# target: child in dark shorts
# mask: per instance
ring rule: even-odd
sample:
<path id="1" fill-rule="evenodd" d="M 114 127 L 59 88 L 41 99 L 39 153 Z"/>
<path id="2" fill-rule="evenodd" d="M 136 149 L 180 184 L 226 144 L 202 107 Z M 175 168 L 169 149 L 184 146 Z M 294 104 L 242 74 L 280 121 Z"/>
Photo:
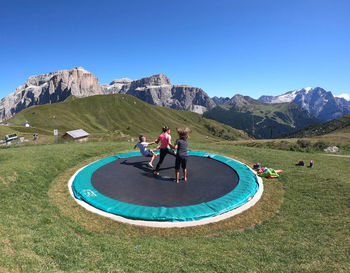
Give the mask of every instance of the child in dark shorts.
<path id="1" fill-rule="evenodd" d="M 187 164 L 188 154 L 187 150 L 188 144 L 187 140 L 190 132 L 190 129 L 187 128 L 183 129 L 177 129 L 178 134 L 180 138 L 176 140 L 175 145 L 175 149 L 177 149 L 175 165 L 175 182 L 179 184 L 179 179 L 180 165 L 183 170 L 183 180 L 187 182 Z"/>

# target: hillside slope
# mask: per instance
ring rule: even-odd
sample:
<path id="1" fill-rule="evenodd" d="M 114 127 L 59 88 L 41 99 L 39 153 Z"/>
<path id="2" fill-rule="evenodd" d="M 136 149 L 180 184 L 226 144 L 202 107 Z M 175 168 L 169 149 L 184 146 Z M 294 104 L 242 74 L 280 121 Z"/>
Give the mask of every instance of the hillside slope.
<path id="1" fill-rule="evenodd" d="M 288 133 L 310 125 L 319 121 L 306 111 L 294 104 L 287 103 L 271 104 L 263 103 L 246 96 L 236 95 L 230 100 L 225 102 L 223 105 L 206 112 L 204 116 L 231 126 L 244 131 L 257 138 L 272 138 L 284 133 Z"/>
<path id="2" fill-rule="evenodd" d="M 35 106 L 22 111 L 9 120 L 17 130 L 26 131 L 40 129 L 42 133 L 52 134 L 53 129 L 58 129 L 60 135 L 69 130 L 81 128 L 92 134 L 92 136 L 113 136 L 124 135 L 137 136 L 140 134 L 145 134 L 151 136 L 155 136 L 160 133 L 161 128 L 164 124 L 168 124 L 172 128 L 188 126 L 193 132 L 191 137 L 200 138 L 206 138 L 207 135 L 211 138 L 236 139 L 245 139 L 249 138 L 245 133 L 214 121 L 204 118 L 200 115 L 192 112 L 175 110 L 151 105 L 140 100 L 130 95 L 115 94 L 113 95 L 100 95 L 76 99 L 69 99 L 65 102 Z M 33 128 L 18 127 L 27 120 Z M 174 138 L 176 133 L 173 131 Z"/>
<path id="3" fill-rule="evenodd" d="M 332 120 L 322 124 L 312 125 L 296 132 L 291 134 L 286 135 L 286 137 L 291 138 L 295 138 L 312 137 L 325 135 L 330 134 L 350 134 L 350 114 L 347 115 L 342 117 L 334 120 Z"/>

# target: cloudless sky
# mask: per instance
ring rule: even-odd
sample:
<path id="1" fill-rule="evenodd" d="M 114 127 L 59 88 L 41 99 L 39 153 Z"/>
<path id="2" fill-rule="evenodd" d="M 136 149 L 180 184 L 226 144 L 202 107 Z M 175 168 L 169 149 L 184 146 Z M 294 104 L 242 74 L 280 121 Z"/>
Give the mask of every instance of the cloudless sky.
<path id="1" fill-rule="evenodd" d="M 2 0 L 0 7 L 0 98 L 9 95 L 30 76 L 81 66 L 99 78 L 100 83 L 108 83 L 115 79 L 124 77 L 136 79 L 160 73 L 166 74 L 173 84 L 187 84 L 202 88 L 211 96 L 232 96 L 238 93 L 257 98 L 262 95 L 278 95 L 290 90 L 319 86 L 337 95 L 344 93 L 350 94 L 350 0 L 344 0 L 214 0 L 179 0 L 175 1 L 159 0 L 69 0 L 50 1 L 46 0 Z"/>

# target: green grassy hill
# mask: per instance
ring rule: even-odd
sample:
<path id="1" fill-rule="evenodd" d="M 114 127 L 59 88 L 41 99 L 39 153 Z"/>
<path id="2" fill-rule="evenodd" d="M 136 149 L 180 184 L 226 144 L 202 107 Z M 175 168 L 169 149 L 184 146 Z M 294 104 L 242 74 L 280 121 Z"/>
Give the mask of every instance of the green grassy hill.
<path id="1" fill-rule="evenodd" d="M 292 132 L 319 121 L 306 111 L 294 104 L 285 103 L 277 104 L 268 104 L 249 98 L 248 105 L 236 105 L 230 108 L 226 107 L 217 107 L 205 113 L 204 116 L 231 126 L 235 128 L 243 130 L 247 132 L 252 136 L 259 138 L 273 138 L 282 134 Z"/>
<path id="2" fill-rule="evenodd" d="M 340 134 L 350 134 L 350 114 L 340 118 L 332 120 L 322 124 L 312 125 L 297 132 L 287 135 L 287 137 L 296 138 L 322 136 L 322 135 L 331 134 L 335 135 Z"/>
<path id="3" fill-rule="evenodd" d="M 128 136 L 137 136 L 141 134 L 152 137 L 156 137 L 160 132 L 163 125 L 167 124 L 172 128 L 189 127 L 192 131 L 191 137 L 195 139 L 215 139 L 248 139 L 247 134 L 215 121 L 204 118 L 198 114 L 186 111 L 181 111 L 150 105 L 132 96 L 131 95 L 102 95 L 76 99 L 70 99 L 64 102 L 59 103 L 36 106 L 23 110 L 8 121 L 12 126 L 1 126 L 0 133 L 4 134 L 12 132 L 18 132 L 21 134 L 31 134 L 36 132 L 42 135 L 53 135 L 53 130 L 58 129 L 61 136 L 67 131 L 81 128 L 90 133 L 92 138 L 98 138 Z M 27 120 L 30 124 L 32 128 L 26 128 L 20 125 Z"/>
<path id="4" fill-rule="evenodd" d="M 349 205 L 350 187 L 349 179 L 350 169 L 349 158 L 335 157 L 331 158 L 321 154 L 292 152 L 236 146 L 229 142 L 225 144 L 197 143 L 190 141 L 190 149 L 212 152 L 234 158 L 249 164 L 260 162 L 267 166 L 284 170 L 279 180 L 265 179 L 262 199 L 253 207 L 239 215 L 213 224 L 189 228 L 159 229 L 133 226 L 116 222 L 88 211 L 76 204 L 68 192 L 67 181 L 78 169 L 91 162 L 111 154 L 126 151 L 130 148 L 127 142 L 100 142 L 39 145 L 2 149 L 0 155 L 0 272 L 97 272 L 195 272 L 350 272 L 350 209 Z M 315 168 L 298 167 L 294 164 L 301 159 L 307 162 L 315 160 Z"/>

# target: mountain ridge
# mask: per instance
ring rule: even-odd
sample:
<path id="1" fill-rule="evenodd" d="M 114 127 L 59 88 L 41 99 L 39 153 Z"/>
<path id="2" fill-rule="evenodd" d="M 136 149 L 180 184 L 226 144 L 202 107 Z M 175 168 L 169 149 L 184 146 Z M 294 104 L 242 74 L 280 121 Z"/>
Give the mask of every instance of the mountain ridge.
<path id="1" fill-rule="evenodd" d="M 98 79 L 91 73 L 81 67 L 77 67 L 70 70 L 62 70 L 39 75 L 32 76 L 27 79 L 24 84 L 16 88 L 14 92 L 3 98 L 0 102 L 0 121 L 6 120 L 22 110 L 34 105 L 60 102 L 72 95 L 78 97 L 82 97 L 97 94 L 102 94 Z"/>
<path id="2" fill-rule="evenodd" d="M 90 72 L 81 67 L 77 67 L 69 70 L 62 70 L 29 77 L 23 85 L 17 87 L 15 91 L 2 99 L 0 102 L 0 121 L 4 121 L 22 110 L 35 105 L 60 102 L 65 100 L 70 96 L 83 97 L 106 94 L 129 94 L 134 96 L 151 104 L 181 110 L 186 110 L 202 114 L 202 113 L 216 105 L 213 101 L 201 88 L 194 87 L 187 85 L 172 85 L 169 78 L 163 74 L 159 74 L 135 80 L 125 78 L 113 80 L 110 84 L 100 84 L 98 79 Z"/>
<path id="3" fill-rule="evenodd" d="M 281 103 L 283 102 L 294 103 L 306 110 L 311 114 L 323 121 L 327 121 L 338 118 L 345 115 L 350 113 L 350 101 L 345 100 L 344 98 L 340 98 L 333 96 L 332 92 L 319 87 L 311 88 L 313 87 L 308 87 L 297 90 L 289 91 L 281 95 L 275 96 L 268 96 L 264 95 L 257 99 L 265 103 Z"/>
<path id="4" fill-rule="evenodd" d="M 199 88 L 188 85 L 172 85 L 169 78 L 163 74 L 157 74 L 152 76 L 132 81 L 128 79 L 116 80 L 112 81 L 109 85 L 105 84 L 101 86 L 104 93 L 107 94 L 127 94 L 132 95 L 151 104 L 181 110 L 187 110 L 201 114 L 202 114 L 209 109 L 215 107 L 214 101 L 208 96 L 206 92 Z"/>
<path id="5" fill-rule="evenodd" d="M 204 117 L 210 118 L 246 132 L 256 138 L 273 138 L 286 133 L 292 132 L 309 125 L 320 121 L 314 117 L 305 110 L 294 104 L 288 103 L 270 104 L 259 101 L 248 96 L 238 95 L 233 96 L 230 100 L 225 100 L 223 104 L 212 109 L 204 113 Z"/>
<path id="6" fill-rule="evenodd" d="M 225 120 L 234 118 L 243 119 L 251 119 L 250 123 L 258 120 L 266 126 L 273 126 L 286 125 L 287 133 L 294 128 L 300 128 L 299 124 L 310 125 L 312 118 L 309 116 L 309 112 L 323 121 L 329 120 L 350 112 L 350 102 L 342 98 L 334 97 L 331 92 L 318 87 L 314 88 L 309 87 L 287 92 L 279 96 L 261 96 L 257 101 L 248 96 L 237 94 L 231 98 L 225 97 L 216 97 L 210 98 L 206 92 L 200 88 L 182 84 L 173 85 L 168 77 L 162 73 L 139 79 L 134 80 L 126 78 L 116 79 L 107 84 L 100 84 L 98 79 L 90 72 L 81 67 L 77 67 L 70 70 L 63 70 L 29 77 L 24 84 L 16 88 L 14 92 L 0 101 L 0 121 L 6 120 L 22 110 L 32 106 L 63 101 L 70 97 L 86 97 L 94 95 L 111 94 L 125 94 L 132 95 L 150 104 L 181 110 L 186 110 L 210 116 L 215 119 L 216 115 L 212 116 L 214 107 L 219 116 L 223 115 L 221 108 L 230 111 L 225 114 L 230 114 L 231 118 L 225 116 Z M 302 112 L 294 106 L 284 106 L 279 111 L 275 105 L 266 112 L 267 107 L 258 103 L 294 103 L 308 112 Z M 259 107 L 263 109 L 258 114 L 255 110 Z M 300 120 L 295 125 L 294 117 Z M 255 125 L 250 133 L 255 134 Z M 304 114 L 305 123 L 300 122 Z M 235 122 L 228 122 L 234 127 Z M 267 136 L 266 132 L 259 136 Z M 241 129 L 245 126 L 236 127 Z M 262 118 L 262 114 L 267 115 Z M 248 118 L 248 114 L 253 116 Z"/>

